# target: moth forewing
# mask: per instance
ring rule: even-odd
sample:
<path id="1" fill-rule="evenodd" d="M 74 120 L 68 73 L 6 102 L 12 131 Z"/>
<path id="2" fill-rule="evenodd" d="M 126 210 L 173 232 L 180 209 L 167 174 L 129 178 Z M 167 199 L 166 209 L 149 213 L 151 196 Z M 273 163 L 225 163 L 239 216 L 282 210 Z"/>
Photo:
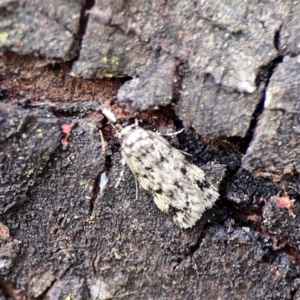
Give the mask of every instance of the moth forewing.
<path id="1" fill-rule="evenodd" d="M 169 144 L 160 134 L 145 130 L 135 124 L 126 127 L 121 130 L 120 135 L 122 142 L 122 153 L 125 161 L 143 189 L 153 195 L 154 201 L 160 210 L 171 216 L 175 224 L 182 228 L 188 228 L 193 226 L 199 220 L 206 209 L 211 208 L 219 196 L 218 190 L 212 181 L 206 175 L 202 169 L 188 162 L 180 151 L 170 146 Z"/>

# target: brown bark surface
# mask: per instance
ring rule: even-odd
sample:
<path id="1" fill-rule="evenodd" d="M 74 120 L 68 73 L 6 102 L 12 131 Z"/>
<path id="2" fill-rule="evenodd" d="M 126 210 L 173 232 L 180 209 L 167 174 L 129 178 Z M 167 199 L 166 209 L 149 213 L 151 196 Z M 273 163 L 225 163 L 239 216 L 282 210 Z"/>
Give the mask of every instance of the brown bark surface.
<path id="1" fill-rule="evenodd" d="M 299 220 L 300 213 L 298 139 L 299 129 L 298 84 L 299 22 L 300 5 L 295 2 L 248 1 L 101 1 L 44 1 L 0 0 L 0 171 L 0 299 L 276 299 L 300 299 Z M 183 230 L 177 227 L 155 205 L 151 197 L 141 190 L 137 200 L 135 181 L 128 168 L 119 187 L 115 188 L 121 169 L 120 143 L 112 126 L 102 112 L 103 107 L 113 111 L 121 124 L 127 124 L 137 117 L 144 128 L 164 132 L 175 130 L 182 120 L 186 130 L 169 143 L 190 155 L 186 158 L 201 167 L 219 185 L 220 199 L 193 229 Z M 105 175 L 109 178 L 105 190 L 101 188 Z"/>

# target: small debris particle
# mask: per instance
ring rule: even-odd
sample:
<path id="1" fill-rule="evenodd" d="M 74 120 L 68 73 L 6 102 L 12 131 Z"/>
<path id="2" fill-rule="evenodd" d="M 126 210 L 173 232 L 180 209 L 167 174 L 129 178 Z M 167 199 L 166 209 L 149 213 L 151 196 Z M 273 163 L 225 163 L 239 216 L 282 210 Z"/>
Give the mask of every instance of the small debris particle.
<path id="1" fill-rule="evenodd" d="M 63 124 L 61 127 L 63 133 L 67 134 L 66 135 L 62 140 L 61 142 L 63 146 L 66 146 L 68 144 L 68 140 L 70 136 L 73 126 L 73 124 Z"/>
<path id="2" fill-rule="evenodd" d="M 0 237 L 4 240 L 10 239 L 9 238 L 10 236 L 8 227 L 2 223 L 0 223 Z"/>
<path id="3" fill-rule="evenodd" d="M 277 199 L 278 201 L 277 205 L 278 207 L 282 207 L 287 208 L 289 215 L 293 217 L 294 219 L 296 216 L 293 212 L 291 208 L 293 205 L 295 201 L 294 199 L 289 199 L 289 197 L 275 197 L 272 199 Z"/>
<path id="4" fill-rule="evenodd" d="M 118 252 L 114 252 L 114 256 L 116 260 L 120 260 L 122 257 Z"/>
<path id="5" fill-rule="evenodd" d="M 108 182 L 109 181 L 107 176 L 106 173 L 107 172 L 103 172 L 100 177 L 99 187 L 100 189 L 100 193 L 104 193 L 103 192 L 106 187 Z"/>
<path id="6" fill-rule="evenodd" d="M 103 114 L 110 122 L 115 123 L 117 122 L 115 121 L 117 121 L 115 116 L 113 112 L 106 108 L 103 108 L 102 111 Z"/>

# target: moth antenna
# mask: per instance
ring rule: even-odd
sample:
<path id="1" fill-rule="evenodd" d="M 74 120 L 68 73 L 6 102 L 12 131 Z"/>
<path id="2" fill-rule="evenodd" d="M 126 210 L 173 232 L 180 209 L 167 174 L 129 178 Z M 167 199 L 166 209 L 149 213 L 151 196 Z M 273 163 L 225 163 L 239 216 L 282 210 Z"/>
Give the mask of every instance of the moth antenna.
<path id="1" fill-rule="evenodd" d="M 173 133 L 169 133 L 165 134 L 159 133 L 160 135 L 165 136 L 174 136 L 179 134 L 183 132 L 184 130 L 184 128 L 182 128 L 182 129 Z"/>

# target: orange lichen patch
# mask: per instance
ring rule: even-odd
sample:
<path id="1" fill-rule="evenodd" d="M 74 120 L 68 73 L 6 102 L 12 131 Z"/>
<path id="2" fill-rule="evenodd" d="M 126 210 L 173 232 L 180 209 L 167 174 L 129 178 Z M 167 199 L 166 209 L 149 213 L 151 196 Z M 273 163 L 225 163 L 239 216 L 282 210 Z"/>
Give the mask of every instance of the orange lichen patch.
<path id="1" fill-rule="evenodd" d="M 274 197 L 272 198 L 278 200 L 277 205 L 278 207 L 282 207 L 287 208 L 289 215 L 293 217 L 294 219 L 296 216 L 293 212 L 291 208 L 293 205 L 295 201 L 294 199 L 289 199 L 289 197 Z"/>
<path id="2" fill-rule="evenodd" d="M 61 141 L 62 145 L 65 146 L 68 144 L 68 140 L 70 136 L 73 126 L 73 124 L 63 124 L 61 127 L 63 133 L 67 134 L 66 135 Z"/>
<path id="3" fill-rule="evenodd" d="M 72 64 L 67 62 L 52 65 L 46 62 L 43 64 L 37 59 L 32 57 L 22 56 L 15 54 L 5 54 L 0 57 L 0 62 L 2 67 L 0 71 L 1 85 L 8 90 L 8 96 L 10 100 L 22 99 L 25 97 L 34 102 L 41 102 L 46 101 L 63 103 L 68 102 L 99 101 L 99 105 L 107 100 L 116 99 L 117 92 L 121 84 L 120 79 L 86 79 L 78 77 L 73 77 L 70 75 Z"/>

